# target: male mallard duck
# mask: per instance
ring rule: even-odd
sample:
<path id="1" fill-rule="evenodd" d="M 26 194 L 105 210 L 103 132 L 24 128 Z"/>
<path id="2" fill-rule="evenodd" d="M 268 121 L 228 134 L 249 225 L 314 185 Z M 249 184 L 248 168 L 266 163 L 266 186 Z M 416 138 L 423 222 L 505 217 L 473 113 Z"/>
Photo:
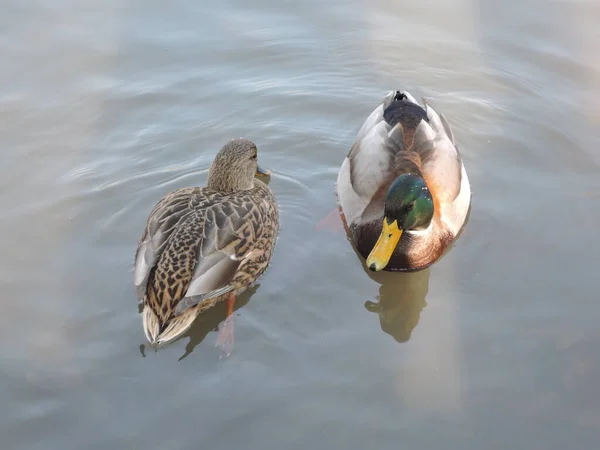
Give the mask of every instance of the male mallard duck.
<path id="1" fill-rule="evenodd" d="M 343 163 L 338 175 L 336 189 L 341 208 L 351 233 L 351 238 L 359 253 L 364 257 L 370 270 L 411 271 L 424 269 L 436 261 L 457 235 L 465 221 L 471 202 L 470 184 L 450 127 L 444 116 L 438 114 L 425 101 L 423 107 L 407 92 L 391 91 L 364 122 L 350 151 Z"/>
<path id="2" fill-rule="evenodd" d="M 209 170 L 207 187 L 182 188 L 168 194 L 158 202 L 150 214 L 136 251 L 134 277 L 138 301 L 143 304 L 143 327 L 150 344 L 164 344 L 181 336 L 191 325 L 198 314 L 222 300 L 228 300 L 228 318 L 218 341 L 228 354 L 233 345 L 232 313 L 236 295 L 246 289 L 266 270 L 274 249 L 279 227 L 278 205 L 270 188 L 260 180 L 255 180 L 255 175 L 267 175 L 271 172 L 259 168 L 257 161 L 257 147 L 247 139 L 234 139 L 225 145 L 217 154 Z"/>

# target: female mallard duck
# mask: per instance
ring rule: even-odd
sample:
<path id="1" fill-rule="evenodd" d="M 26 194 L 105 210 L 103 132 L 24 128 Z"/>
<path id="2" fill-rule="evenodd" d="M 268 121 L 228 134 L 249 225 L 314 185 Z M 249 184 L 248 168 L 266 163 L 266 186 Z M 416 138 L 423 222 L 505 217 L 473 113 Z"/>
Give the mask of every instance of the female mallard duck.
<path id="1" fill-rule="evenodd" d="M 407 271 L 421 270 L 435 262 L 454 239 L 464 224 L 471 202 L 470 184 L 450 127 L 443 115 L 438 115 L 425 101 L 423 107 L 407 92 L 391 91 L 364 122 L 350 151 L 340 168 L 336 186 L 337 195 L 354 243 L 370 270 Z"/>
<path id="2" fill-rule="evenodd" d="M 138 301 L 143 304 L 143 327 L 150 344 L 164 344 L 181 336 L 191 325 L 198 314 L 222 300 L 228 300 L 228 319 L 217 341 L 228 354 L 232 350 L 233 342 L 232 314 L 236 295 L 246 289 L 265 271 L 272 255 L 279 228 L 278 205 L 269 186 L 253 177 L 271 173 L 260 168 L 257 162 L 257 147 L 247 139 L 234 139 L 225 145 L 217 154 L 209 170 L 207 187 L 183 188 L 168 194 L 158 202 L 150 214 L 136 251 L 134 277 Z"/>

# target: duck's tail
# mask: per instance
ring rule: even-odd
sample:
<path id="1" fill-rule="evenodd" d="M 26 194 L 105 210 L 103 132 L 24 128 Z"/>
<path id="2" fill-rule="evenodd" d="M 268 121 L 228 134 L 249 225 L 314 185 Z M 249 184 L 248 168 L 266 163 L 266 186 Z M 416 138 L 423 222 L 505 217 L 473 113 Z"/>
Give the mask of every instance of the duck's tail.
<path id="1" fill-rule="evenodd" d="M 384 109 L 383 116 L 384 120 L 392 127 L 399 123 L 402 125 L 405 130 L 415 130 L 421 121 L 429 122 L 428 114 L 424 106 L 419 105 L 417 101 L 407 92 L 393 91 L 385 98 L 386 105 Z"/>
<path id="2" fill-rule="evenodd" d="M 199 312 L 199 308 L 189 308 L 180 314 L 171 318 L 166 325 L 161 327 L 158 317 L 149 305 L 145 304 L 142 312 L 143 322 L 143 327 L 146 337 L 151 345 L 161 346 L 168 343 L 180 337 L 189 329 Z"/>

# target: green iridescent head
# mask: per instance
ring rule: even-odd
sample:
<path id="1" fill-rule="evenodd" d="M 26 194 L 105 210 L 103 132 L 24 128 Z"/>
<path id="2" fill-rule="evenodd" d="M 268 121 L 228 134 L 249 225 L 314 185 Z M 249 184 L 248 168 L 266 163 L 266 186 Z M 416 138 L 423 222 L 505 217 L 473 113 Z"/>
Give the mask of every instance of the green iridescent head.
<path id="1" fill-rule="evenodd" d="M 433 217 L 434 211 L 433 199 L 424 179 L 420 176 L 415 174 L 403 174 L 396 179 L 389 188 L 385 201 L 385 206 L 384 217 L 388 218 L 388 223 L 398 221 L 398 228 L 402 230 L 416 230 L 428 227 Z"/>
<path id="2" fill-rule="evenodd" d="M 382 230 L 381 235 L 367 259 L 367 266 L 374 271 L 380 271 L 386 267 L 402 235 L 404 230 L 418 230 L 427 228 L 433 219 L 434 211 L 433 199 L 424 179 L 420 176 L 415 174 L 402 174 L 391 185 L 386 196 Z"/>

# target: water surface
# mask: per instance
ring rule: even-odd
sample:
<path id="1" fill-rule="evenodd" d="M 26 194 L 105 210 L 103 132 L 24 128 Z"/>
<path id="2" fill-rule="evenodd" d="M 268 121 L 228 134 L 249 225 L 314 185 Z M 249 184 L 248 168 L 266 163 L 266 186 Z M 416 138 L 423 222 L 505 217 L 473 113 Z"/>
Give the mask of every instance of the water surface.
<path id="1" fill-rule="evenodd" d="M 595 449 L 600 442 L 598 258 L 600 86 L 599 7 L 595 1 L 394 1 L 266 2 L 146 2 L 5 1 L 0 21 L 0 126 L 1 276 L 4 300 L 0 323 L 2 378 L 0 390 L 2 449 L 198 449 L 398 449 L 537 449 Z M 255 289 L 238 299 L 236 317 L 236 348 L 229 359 L 218 360 L 214 329 L 225 316 L 224 308 L 216 308 L 198 320 L 187 336 L 158 352 L 146 348 L 132 285 L 133 254 L 146 217 L 159 197 L 179 187 L 205 184 L 208 166 L 221 144 L 238 135 L 258 143 L 261 163 L 274 171 L 270 184 L 281 204 L 281 232 L 272 264 Z M 471 180 L 474 201 L 468 224 L 452 251 L 428 270 L 410 275 L 368 275 L 343 233 L 315 230 L 315 225 L 335 206 L 334 183 L 338 169 L 365 117 L 390 89 L 404 89 L 428 99 L 449 118 Z"/>

